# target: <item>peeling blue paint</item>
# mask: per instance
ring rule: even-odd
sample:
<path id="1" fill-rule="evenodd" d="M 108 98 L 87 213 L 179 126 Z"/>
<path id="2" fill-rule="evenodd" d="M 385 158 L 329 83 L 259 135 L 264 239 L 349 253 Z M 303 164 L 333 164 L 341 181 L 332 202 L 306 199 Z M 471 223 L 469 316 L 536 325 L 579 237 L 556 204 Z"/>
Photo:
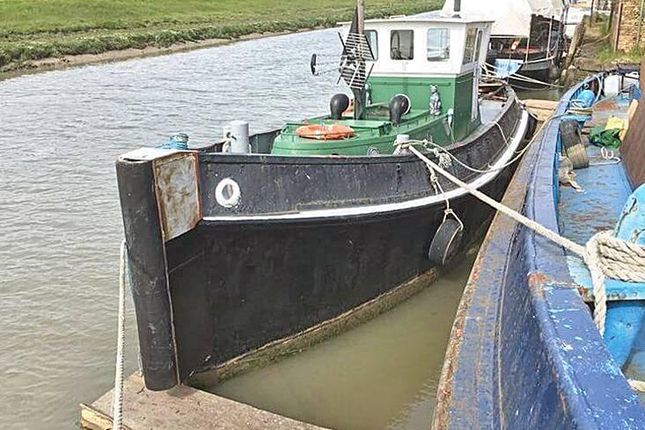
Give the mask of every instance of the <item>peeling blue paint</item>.
<path id="1" fill-rule="evenodd" d="M 435 411 L 434 428 L 441 429 L 560 429 L 645 429 L 645 411 L 610 354 L 593 323 L 589 309 L 582 299 L 571 274 L 564 250 L 505 217 L 497 216 L 481 249 L 477 261 L 458 314 L 445 369 L 439 389 L 440 403 Z M 540 139 L 528 150 L 504 200 L 506 205 L 523 209 L 524 214 L 554 231 L 559 231 L 558 206 L 561 200 L 556 172 L 560 121 L 555 119 L 546 126 Z M 603 76 L 591 78 L 566 93 L 556 109 L 556 115 L 565 114 L 570 101 L 587 85 Z M 617 218 L 608 227 L 613 228 Z"/>

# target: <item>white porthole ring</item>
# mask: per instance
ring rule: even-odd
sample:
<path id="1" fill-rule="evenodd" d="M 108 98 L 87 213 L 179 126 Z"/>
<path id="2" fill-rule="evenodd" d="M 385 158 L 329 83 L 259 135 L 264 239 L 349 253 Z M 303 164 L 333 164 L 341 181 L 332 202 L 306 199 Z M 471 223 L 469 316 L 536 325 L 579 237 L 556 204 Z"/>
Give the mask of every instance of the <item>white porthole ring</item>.
<path id="1" fill-rule="evenodd" d="M 226 208 L 230 208 L 236 206 L 239 202 L 241 195 L 241 191 L 238 183 L 234 180 L 230 178 L 223 178 L 217 185 L 215 191 L 215 196 L 217 203 L 221 206 Z"/>

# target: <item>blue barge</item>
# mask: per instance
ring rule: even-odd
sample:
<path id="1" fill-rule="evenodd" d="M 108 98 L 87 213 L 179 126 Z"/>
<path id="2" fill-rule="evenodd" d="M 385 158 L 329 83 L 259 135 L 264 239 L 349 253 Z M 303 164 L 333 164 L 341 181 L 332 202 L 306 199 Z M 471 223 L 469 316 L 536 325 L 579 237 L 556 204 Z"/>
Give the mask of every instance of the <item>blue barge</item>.
<path id="1" fill-rule="evenodd" d="M 556 244 L 498 213 L 481 248 L 456 317 L 438 391 L 438 402 L 433 421 L 433 429 L 544 429 L 567 428 L 596 429 L 645 429 L 645 411 L 642 401 L 623 373 L 642 380 L 645 367 L 645 330 L 642 326 L 645 294 L 645 285 L 612 280 L 604 282 L 608 298 L 605 338 L 601 336 L 592 319 L 592 292 L 590 275 L 582 261 Z M 626 119 L 631 100 L 639 97 L 638 86 L 623 90 L 624 76 L 620 77 L 621 89 L 614 97 L 601 98 L 606 78 L 615 81 L 617 77 L 600 74 L 589 78 L 567 92 L 559 103 L 554 114 L 524 158 L 504 197 L 503 203 L 564 237 L 583 245 L 598 231 L 613 230 L 618 238 L 644 244 L 645 210 L 639 209 L 645 202 L 645 187 L 637 188 L 644 180 L 643 123 L 632 123 L 620 151 L 622 162 L 615 162 L 599 147 L 587 146 L 590 167 L 574 171 L 576 189 L 561 184 L 558 175 L 563 144 L 562 123 L 573 118 L 588 126 L 603 125 L 612 116 Z M 571 108 L 590 90 L 594 91 L 595 101 L 591 118 L 570 115 Z M 642 122 L 645 112 L 645 105 L 638 107 L 634 119 Z"/>

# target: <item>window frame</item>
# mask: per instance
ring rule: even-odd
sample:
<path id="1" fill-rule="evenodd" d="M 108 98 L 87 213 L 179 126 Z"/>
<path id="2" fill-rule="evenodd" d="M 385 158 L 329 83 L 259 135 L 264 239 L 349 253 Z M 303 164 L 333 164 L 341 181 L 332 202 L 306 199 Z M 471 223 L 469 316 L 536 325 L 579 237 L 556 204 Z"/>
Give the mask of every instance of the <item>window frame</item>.
<path id="1" fill-rule="evenodd" d="M 398 30 L 392 29 L 394 30 L 390 30 L 390 60 L 397 61 L 410 61 L 414 60 L 415 50 L 415 40 L 414 42 L 415 35 L 415 31 L 412 29 L 404 29 Z M 411 33 L 410 39 L 409 39 L 411 43 L 410 48 L 410 56 L 406 58 L 397 58 L 393 56 L 394 49 L 393 45 L 394 33 Z M 401 39 L 399 35 L 399 39 L 398 46 L 400 48 L 401 44 Z M 399 49 L 398 49 L 400 57 L 400 49 Z"/>
<path id="2" fill-rule="evenodd" d="M 378 61 L 379 55 L 379 31 L 372 29 L 368 29 L 363 32 L 365 32 L 365 36 L 372 53 L 375 61 Z M 369 34 L 374 34 L 374 37 L 375 36 L 373 40 L 376 42 L 375 46 L 372 46 L 371 41 Z"/>
<path id="3" fill-rule="evenodd" d="M 446 27 L 439 27 L 437 28 L 429 28 L 426 33 L 426 61 L 433 63 L 446 62 L 450 60 L 451 48 L 450 40 L 451 38 L 451 33 L 450 28 Z M 430 58 L 429 56 L 430 52 L 429 47 L 430 49 L 430 36 L 431 32 L 441 32 L 445 34 L 446 45 L 441 47 L 441 49 L 444 53 L 445 57 L 436 57 Z"/>
<path id="4" fill-rule="evenodd" d="M 477 27 L 468 28 L 464 44 L 464 48 L 463 55 L 462 65 L 470 64 L 474 61 L 474 57 L 477 40 Z M 469 46 L 469 41 L 471 41 L 473 45 Z M 466 55 L 469 54 L 469 56 Z"/>

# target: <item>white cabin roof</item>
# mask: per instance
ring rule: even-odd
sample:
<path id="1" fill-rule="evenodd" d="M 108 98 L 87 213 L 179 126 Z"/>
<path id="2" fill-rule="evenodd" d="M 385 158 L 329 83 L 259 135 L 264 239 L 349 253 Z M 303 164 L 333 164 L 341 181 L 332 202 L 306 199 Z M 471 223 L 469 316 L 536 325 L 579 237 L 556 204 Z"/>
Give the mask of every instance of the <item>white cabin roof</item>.
<path id="1" fill-rule="evenodd" d="M 451 23 L 464 24 L 493 22 L 494 20 L 482 16 L 469 14 L 467 15 L 456 17 L 442 14 L 436 11 L 407 16 L 395 16 L 388 18 L 370 19 L 365 21 L 365 25 L 376 23 L 421 23 L 429 25 L 435 24 L 440 25 L 446 23 Z"/>
<path id="2" fill-rule="evenodd" d="M 479 63 L 485 61 L 492 21 L 475 17 L 445 17 L 436 12 L 414 16 L 396 17 L 385 19 L 371 19 L 365 21 L 365 32 L 376 31 L 378 39 L 376 49 L 377 58 L 372 71 L 372 76 L 456 76 L 473 70 L 478 67 Z M 398 59 L 393 57 L 393 32 L 406 30 L 413 32 L 413 49 L 414 55 L 412 59 Z M 477 58 L 473 58 L 469 61 L 465 59 L 466 43 L 469 35 L 476 35 L 479 46 L 474 52 L 479 54 Z M 437 36 L 447 43 L 437 50 L 436 44 Z M 435 56 L 440 52 L 445 52 L 445 58 L 429 60 L 431 56 Z M 440 35 L 434 33 L 434 39 L 430 34 L 430 30 L 437 30 Z M 344 30 L 348 31 L 349 23 L 344 23 Z"/>
<path id="3" fill-rule="evenodd" d="M 495 36 L 513 36 L 528 37 L 530 30 L 531 16 L 536 15 L 561 21 L 567 7 L 564 0 L 497 0 L 490 2 L 479 0 L 461 0 L 461 13 L 494 21 L 491 34 Z M 454 0 L 446 0 L 442 10 L 443 15 L 452 15 L 454 8 Z"/>

